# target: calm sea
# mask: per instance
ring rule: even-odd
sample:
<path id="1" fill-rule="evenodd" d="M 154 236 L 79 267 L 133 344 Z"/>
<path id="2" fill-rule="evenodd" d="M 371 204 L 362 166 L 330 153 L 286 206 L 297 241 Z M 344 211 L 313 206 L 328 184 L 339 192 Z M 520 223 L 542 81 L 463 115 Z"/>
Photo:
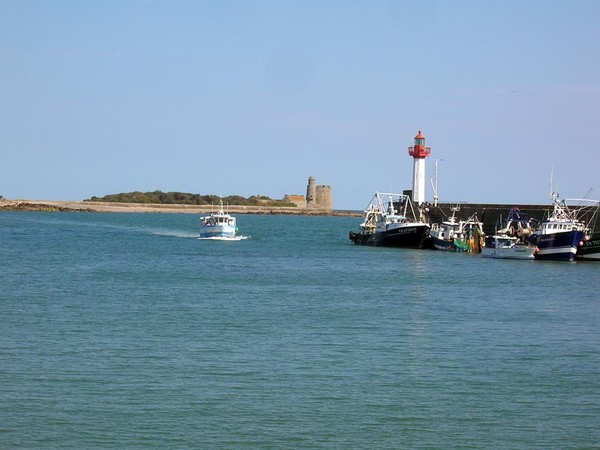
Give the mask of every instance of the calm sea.
<path id="1" fill-rule="evenodd" d="M 198 241 L 198 216 L 191 214 L 115 214 L 4 212 L 0 214 L 0 447 L 9 449 L 180 448 L 294 448 L 452 448 L 569 449 L 600 448 L 600 264 L 489 260 L 473 255 L 426 251 L 351 246 L 347 231 L 356 229 L 360 218 L 239 215 L 237 224 L 247 240 L 232 242 Z"/>

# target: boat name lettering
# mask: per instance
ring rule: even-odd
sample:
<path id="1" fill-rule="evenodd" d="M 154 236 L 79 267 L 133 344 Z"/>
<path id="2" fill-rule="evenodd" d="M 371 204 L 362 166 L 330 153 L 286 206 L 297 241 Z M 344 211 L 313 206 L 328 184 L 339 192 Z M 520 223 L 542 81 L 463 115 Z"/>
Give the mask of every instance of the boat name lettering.
<path id="1" fill-rule="evenodd" d="M 553 242 L 555 238 L 555 236 L 553 235 L 550 235 L 546 236 L 541 236 L 539 240 L 540 243 Z"/>
<path id="2" fill-rule="evenodd" d="M 416 227 L 412 227 L 410 228 L 400 228 L 398 232 L 399 232 L 399 234 L 411 233 L 415 233 L 417 231 Z"/>

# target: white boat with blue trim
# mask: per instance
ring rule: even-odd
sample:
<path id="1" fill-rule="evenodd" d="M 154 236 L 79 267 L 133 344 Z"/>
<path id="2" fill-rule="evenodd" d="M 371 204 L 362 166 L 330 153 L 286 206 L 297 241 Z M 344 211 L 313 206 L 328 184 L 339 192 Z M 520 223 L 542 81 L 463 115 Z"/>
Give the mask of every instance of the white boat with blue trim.
<path id="1" fill-rule="evenodd" d="M 235 240 L 239 240 L 242 238 L 236 235 L 238 230 L 236 220 L 236 218 L 225 212 L 223 206 L 223 202 L 221 201 L 218 207 L 218 211 L 207 216 L 200 217 L 201 224 L 200 239 Z"/>

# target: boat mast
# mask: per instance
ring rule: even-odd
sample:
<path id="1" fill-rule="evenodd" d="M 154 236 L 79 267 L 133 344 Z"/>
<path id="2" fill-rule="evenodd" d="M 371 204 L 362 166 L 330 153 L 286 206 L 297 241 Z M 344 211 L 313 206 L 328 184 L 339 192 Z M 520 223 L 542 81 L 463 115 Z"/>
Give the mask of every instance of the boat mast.
<path id="1" fill-rule="evenodd" d="M 434 207 L 438 206 L 439 197 L 438 192 L 438 161 L 436 158 L 435 163 L 434 177 L 435 183 L 430 177 L 430 182 L 432 185 L 432 187 L 434 195 L 433 197 L 434 201 Z"/>

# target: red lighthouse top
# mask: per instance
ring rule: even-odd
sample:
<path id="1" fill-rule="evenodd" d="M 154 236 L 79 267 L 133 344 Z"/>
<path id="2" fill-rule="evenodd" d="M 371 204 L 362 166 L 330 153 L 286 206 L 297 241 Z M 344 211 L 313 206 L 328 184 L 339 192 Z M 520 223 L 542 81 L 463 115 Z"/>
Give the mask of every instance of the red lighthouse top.
<path id="1" fill-rule="evenodd" d="M 408 148 L 409 154 L 415 158 L 424 159 L 430 155 L 431 148 L 425 146 L 425 138 L 420 129 L 417 135 L 414 140 L 414 146 Z"/>

